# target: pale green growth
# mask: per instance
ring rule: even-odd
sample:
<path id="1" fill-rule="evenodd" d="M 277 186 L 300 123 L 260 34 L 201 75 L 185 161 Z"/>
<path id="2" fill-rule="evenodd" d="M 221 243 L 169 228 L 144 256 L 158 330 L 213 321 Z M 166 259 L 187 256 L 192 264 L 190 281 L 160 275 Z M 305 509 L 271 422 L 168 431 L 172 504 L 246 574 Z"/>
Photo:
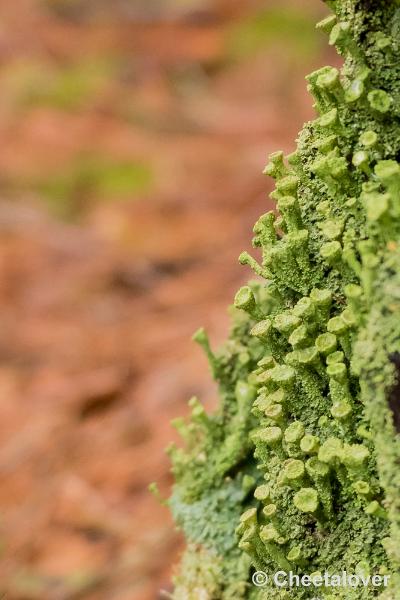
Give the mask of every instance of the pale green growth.
<path id="1" fill-rule="evenodd" d="M 273 323 L 274 327 L 280 332 L 284 334 L 289 335 L 298 327 L 300 326 L 301 322 L 300 318 L 292 314 L 288 313 L 283 313 L 278 315 L 274 318 Z"/>
<path id="2" fill-rule="evenodd" d="M 398 199 L 400 192 L 400 166 L 394 160 L 386 160 L 378 162 L 375 168 L 375 173 L 386 188 L 388 193 L 383 196 L 388 197 L 387 202 L 391 209 L 393 215 L 400 216 L 400 210 L 398 206 Z"/>
<path id="3" fill-rule="evenodd" d="M 238 380 L 235 386 L 235 396 L 238 404 L 239 412 L 241 412 L 247 408 L 253 401 L 256 395 L 256 389 L 251 385 L 247 382 L 242 380 Z"/>
<path id="4" fill-rule="evenodd" d="M 360 137 L 360 142 L 363 146 L 367 148 L 371 148 L 375 146 L 377 144 L 378 140 L 378 136 L 375 131 L 369 130 L 364 132 L 363 132 Z"/>
<path id="5" fill-rule="evenodd" d="M 318 350 L 314 347 L 310 347 L 298 350 L 297 354 L 299 363 L 304 365 L 308 365 L 319 364 L 319 355 Z"/>
<path id="6" fill-rule="evenodd" d="M 327 289 L 323 289 L 313 288 L 310 294 L 310 298 L 313 303 L 317 306 L 318 310 L 325 310 L 324 316 L 328 316 L 327 315 L 332 303 L 332 298 L 333 296 L 331 290 Z"/>
<path id="7" fill-rule="evenodd" d="M 255 508 L 251 508 L 246 511 L 240 516 L 240 523 L 245 524 L 243 525 L 249 526 L 257 524 L 257 509 Z"/>
<path id="8" fill-rule="evenodd" d="M 252 328 L 250 333 L 254 336 L 266 341 L 268 341 L 271 339 L 272 329 L 272 322 L 268 319 L 260 321 Z"/>
<path id="9" fill-rule="evenodd" d="M 267 519 L 271 519 L 272 518 L 276 515 L 277 511 L 277 506 L 274 504 L 269 504 L 264 507 L 262 512 Z"/>
<path id="10" fill-rule="evenodd" d="M 300 421 L 295 421 L 290 424 L 286 429 L 284 434 L 284 438 L 287 443 L 295 443 L 300 441 L 303 437 L 305 433 L 305 429 L 303 423 Z"/>
<path id="11" fill-rule="evenodd" d="M 329 201 L 327 200 L 323 200 L 323 201 L 318 203 L 316 207 L 317 213 L 319 213 L 321 216 L 326 217 L 330 214 L 331 210 L 331 206 Z"/>
<path id="12" fill-rule="evenodd" d="M 262 527 L 261 526 L 260 533 L 260 537 L 263 542 L 275 542 L 281 537 L 279 532 L 277 530 L 272 524 L 269 524 Z"/>
<path id="13" fill-rule="evenodd" d="M 317 337 L 315 341 L 316 349 L 317 347 L 318 352 L 324 356 L 327 356 L 336 350 L 337 346 L 337 340 L 336 336 L 332 333 L 324 333 Z"/>
<path id="14" fill-rule="evenodd" d="M 245 540 L 241 539 L 238 544 L 238 548 L 249 554 L 253 559 L 256 563 L 255 558 L 255 557 L 252 552 L 252 547 L 251 543 Z"/>
<path id="15" fill-rule="evenodd" d="M 345 465 L 349 468 L 353 469 L 357 469 L 364 465 L 369 457 L 370 453 L 367 447 L 361 444 L 354 444 L 352 445 L 345 445 L 342 456 L 342 460 Z"/>
<path id="16" fill-rule="evenodd" d="M 378 501 L 373 501 L 365 508 L 365 512 L 370 515 L 383 519 L 387 519 L 387 513 L 384 508 L 380 505 Z"/>
<path id="17" fill-rule="evenodd" d="M 331 518 L 333 513 L 332 498 L 332 493 L 330 479 L 330 467 L 325 463 L 320 461 L 317 457 L 313 456 L 306 461 L 306 472 L 313 482 L 317 491 L 322 504 L 324 513 Z"/>
<path id="18" fill-rule="evenodd" d="M 346 327 L 350 329 L 355 327 L 358 323 L 358 319 L 356 313 L 357 312 L 350 308 L 346 308 L 341 314 L 341 318 Z"/>
<path id="19" fill-rule="evenodd" d="M 256 432 L 254 436 L 257 440 L 264 443 L 269 446 L 274 447 L 280 443 L 282 439 L 283 435 L 281 428 L 275 426 L 273 427 L 267 427 L 263 429 Z"/>
<path id="20" fill-rule="evenodd" d="M 392 41 L 390 37 L 385 35 L 383 32 L 377 32 L 375 36 L 375 41 L 376 45 L 379 50 L 385 50 L 391 47 L 392 43 Z"/>
<path id="21" fill-rule="evenodd" d="M 272 388 L 273 384 L 270 374 L 270 370 L 268 370 L 260 369 L 260 370 L 256 375 L 256 383 L 263 386 L 262 390 L 268 391 Z M 268 406 L 270 403 L 268 400 L 266 403 Z"/>
<path id="22" fill-rule="evenodd" d="M 347 382 L 347 369 L 345 364 L 341 362 L 336 362 L 336 361 L 328 365 L 327 369 L 327 373 L 329 377 L 335 380 L 340 383 L 344 383 Z"/>
<path id="23" fill-rule="evenodd" d="M 282 405 L 278 404 L 271 404 L 270 406 L 265 409 L 264 413 L 266 417 L 274 421 L 278 422 L 282 422 L 284 415 L 284 413 Z"/>
<path id="24" fill-rule="evenodd" d="M 177 431 L 183 440 L 188 441 L 190 440 L 191 433 L 189 425 L 185 421 L 182 417 L 179 417 L 171 420 L 171 424 Z M 176 448 L 174 444 L 173 444 L 168 447 L 167 452 L 176 452 Z"/>
<path id="25" fill-rule="evenodd" d="M 364 81 L 359 78 L 355 78 L 346 89 L 345 94 L 345 100 L 347 103 L 351 103 L 355 102 L 361 98 L 365 92 L 365 88 Z"/>
<path id="26" fill-rule="evenodd" d="M 256 224 L 254 225 L 253 232 L 257 235 L 253 240 L 253 246 L 258 247 L 268 248 L 273 245 L 276 241 L 276 234 L 274 225 L 276 217 L 273 211 L 269 211 L 269 212 L 260 217 Z M 263 253 L 264 257 L 265 259 L 265 253 Z"/>
<path id="27" fill-rule="evenodd" d="M 382 182 L 389 187 L 391 184 L 399 182 L 400 172 L 400 166 L 396 161 L 392 160 L 379 161 L 375 167 L 375 173 Z M 398 191 L 396 187 L 394 191 Z"/>
<path id="28" fill-rule="evenodd" d="M 358 426 L 356 431 L 357 435 L 364 439 L 369 440 L 373 439 L 372 438 L 372 435 L 370 431 L 365 425 L 366 424 L 361 424 L 363 425 Z"/>
<path id="29" fill-rule="evenodd" d="M 325 415 L 322 415 L 318 420 L 318 425 L 322 428 L 326 427 L 327 426 L 329 422 L 329 418 Z"/>
<path id="30" fill-rule="evenodd" d="M 313 480 L 322 480 L 328 477 L 329 473 L 329 469 L 328 465 L 323 462 L 319 459 L 315 457 L 308 459 L 306 463 L 306 468 L 307 472 Z"/>
<path id="31" fill-rule="evenodd" d="M 290 336 L 288 342 L 295 348 L 299 348 L 310 345 L 312 339 L 308 330 L 305 325 L 301 325 L 294 330 Z"/>
<path id="32" fill-rule="evenodd" d="M 324 90 L 328 90 L 331 91 L 337 89 L 340 85 L 339 70 L 333 67 L 326 67 L 323 73 L 318 76 L 316 81 L 316 85 Z"/>
<path id="33" fill-rule="evenodd" d="M 364 205 L 366 209 L 367 217 L 368 221 L 373 222 L 377 221 L 387 214 L 390 206 L 390 195 L 386 193 L 376 193 L 378 192 L 366 193 L 364 192 L 361 197 Z"/>
<path id="34" fill-rule="evenodd" d="M 194 341 L 202 347 L 206 355 L 212 372 L 215 380 L 218 376 L 220 368 L 220 364 L 217 358 L 212 351 L 211 348 L 208 336 L 204 328 L 199 328 L 192 337 L 193 342 Z"/>
<path id="35" fill-rule="evenodd" d="M 325 33 L 330 34 L 333 28 L 337 21 L 337 19 L 336 15 L 329 15 L 320 21 L 316 24 L 316 28 L 319 29 L 323 30 Z"/>
<path id="36" fill-rule="evenodd" d="M 323 154 L 326 154 L 330 152 L 337 146 L 338 136 L 333 134 L 329 136 L 318 140 L 312 145 L 316 148 Z M 317 207 L 318 212 L 322 214 L 328 214 L 330 210 L 324 210 L 330 205 L 326 201 L 320 203 Z M 321 208 L 318 211 L 318 206 Z"/>
<path id="37" fill-rule="evenodd" d="M 277 236 L 280 236 L 282 231 L 286 233 L 285 230 L 285 224 L 282 216 L 277 216 L 274 222 L 274 229 Z M 266 257 L 265 260 L 266 264 L 268 264 L 272 263 L 272 255 L 271 253 L 269 257 L 270 263 L 268 263 Z M 275 192 L 271 192 L 276 195 L 276 199 L 280 197 L 279 194 L 278 195 L 276 191 Z M 275 248 L 275 252 L 279 249 Z"/>
<path id="38" fill-rule="evenodd" d="M 269 282 L 252 282 L 239 291 L 236 298 L 235 326 L 226 347 L 214 356 L 203 329 L 195 336 L 206 352 L 219 387 L 220 406 L 210 417 L 198 401 L 193 402 L 190 422 L 177 421 L 186 449 L 170 448 L 176 482 L 170 505 L 187 538 L 198 548 L 197 562 L 204 547 L 218 567 L 209 578 L 195 561 L 191 579 L 173 595 L 173 600 L 196 600 L 198 592 L 211 600 L 262 600 L 276 597 L 277 589 L 269 584 L 262 590 L 250 584 L 253 568 L 271 573 L 281 569 L 318 575 L 320 571 L 392 574 L 389 589 L 362 588 L 362 600 L 397 600 L 400 595 L 400 452 L 397 417 L 398 341 L 400 337 L 400 178 L 399 93 L 400 1 L 328 0 L 335 13 L 318 24 L 343 56 L 344 68 L 322 67 L 306 77 L 318 116 L 304 126 L 294 152 L 285 159 L 282 151 L 272 154 L 265 172 L 278 180 L 271 197 L 277 200 L 278 217 L 271 210 L 255 224 L 253 245 L 261 250 L 261 263 L 245 252 L 239 260 Z M 360 600 L 360 589 L 330 590 L 281 589 L 284 600 L 301 600 L 307 596 Z"/>
<path id="39" fill-rule="evenodd" d="M 312 168 L 313 172 L 324 181 L 331 196 L 335 196 L 338 191 L 342 188 L 348 173 L 348 165 L 346 160 L 344 157 L 340 156 L 338 148 L 336 148 L 326 155 L 318 159 L 313 163 Z"/>
<path id="40" fill-rule="evenodd" d="M 316 309 L 315 314 L 315 320 L 318 325 L 323 326 L 329 316 L 330 311 L 332 303 L 332 294 L 331 290 L 327 289 L 323 289 L 313 288 L 310 294 L 310 298 Z"/>
<path id="41" fill-rule="evenodd" d="M 346 420 L 351 416 L 352 412 L 352 408 L 349 402 L 342 400 L 334 403 L 331 409 L 331 413 L 334 418 L 340 420 Z"/>
<path id="42" fill-rule="evenodd" d="M 279 389 L 274 392 L 268 395 L 268 400 L 269 400 L 271 404 L 284 404 L 287 400 L 287 391 L 284 389 Z"/>
<path id="43" fill-rule="evenodd" d="M 270 497 L 270 488 L 268 485 L 264 484 L 262 485 L 257 487 L 254 492 L 254 497 L 258 500 L 265 502 L 269 501 Z"/>
<path id="44" fill-rule="evenodd" d="M 299 168 L 301 167 L 301 160 L 299 155 L 298 152 L 294 151 L 296 152 L 291 153 L 285 157 L 289 165 L 294 167 L 298 169 Z"/>
<path id="45" fill-rule="evenodd" d="M 281 213 L 284 218 L 287 228 L 288 232 L 296 231 L 302 227 L 302 223 L 300 210 L 297 198 L 290 196 L 285 196 L 280 198 L 278 202 L 278 207 Z"/>
<path id="46" fill-rule="evenodd" d="M 322 445 L 319 450 L 318 456 L 318 460 L 329 465 L 335 464 L 337 461 L 342 459 L 343 453 L 343 446 L 341 440 L 337 438 L 331 437 L 326 440 Z"/>
<path id="47" fill-rule="evenodd" d="M 361 150 L 356 152 L 353 156 L 352 160 L 352 164 L 357 168 L 358 168 L 367 175 L 369 176 L 373 173 L 370 167 L 371 158 L 369 154 L 365 150 Z"/>
<path id="48" fill-rule="evenodd" d="M 316 571 L 310 574 L 310 579 L 312 583 L 316 582 L 321 581 L 322 574 L 321 571 Z"/>
<path id="49" fill-rule="evenodd" d="M 323 378 L 325 377 L 325 369 L 319 356 L 319 353 L 316 347 L 312 346 L 307 348 L 300 349 L 296 351 L 296 359 L 299 365 L 311 367 Z"/>
<path id="50" fill-rule="evenodd" d="M 265 545 L 268 553 L 273 560 L 284 570 L 290 571 L 292 567 L 290 563 L 289 563 L 281 549 L 276 544 L 280 544 L 284 543 L 284 539 L 279 533 L 273 525 L 265 525 L 260 530 L 260 537 L 262 541 Z"/>
<path id="51" fill-rule="evenodd" d="M 282 478 L 283 482 L 289 485 L 297 485 L 301 483 L 303 479 L 305 471 L 304 463 L 297 459 L 288 459 L 284 465 L 284 469 L 282 474 Z"/>
<path id="52" fill-rule="evenodd" d="M 307 434 L 301 439 L 300 443 L 300 447 L 302 451 L 306 454 L 317 454 L 319 449 L 320 443 L 320 441 L 318 437 L 310 434 Z"/>
<path id="53" fill-rule="evenodd" d="M 340 53 L 345 53 L 347 49 L 350 53 L 354 52 L 358 54 L 358 49 L 355 47 L 354 42 L 351 36 L 351 32 L 350 23 L 346 21 L 341 21 L 336 24 L 332 29 L 330 33 L 329 40 L 329 44 L 337 46 Z"/>
<path id="54" fill-rule="evenodd" d="M 301 562 L 303 558 L 301 546 L 296 546 L 291 549 L 287 555 L 287 558 L 290 562 L 297 563 Z"/>
<path id="55" fill-rule="evenodd" d="M 358 480 L 353 484 L 353 488 L 356 493 L 362 496 L 367 496 L 371 493 L 371 488 L 368 482 L 362 480 Z"/>
<path id="56" fill-rule="evenodd" d="M 305 319 L 306 320 L 315 318 L 315 306 L 310 297 L 302 297 L 293 308 L 293 314 L 301 319 Z"/>
<path id="57" fill-rule="evenodd" d="M 252 524 L 248 525 L 245 523 L 240 523 L 236 531 L 237 535 L 242 535 L 241 540 L 242 543 L 250 543 L 252 547 L 258 532 L 258 528 L 256 524 Z"/>
<path id="58" fill-rule="evenodd" d="M 329 387 L 333 405 L 330 413 L 336 418 L 345 419 L 350 415 L 352 403 L 348 380 L 347 369 L 345 364 L 341 362 L 331 362 L 327 367 L 326 371 L 329 378 Z"/>
<path id="59" fill-rule="evenodd" d="M 294 175 L 290 175 L 278 180 L 276 183 L 276 188 L 282 196 L 287 195 L 297 195 L 297 191 L 299 180 L 297 176 Z"/>
<path id="60" fill-rule="evenodd" d="M 253 403 L 252 410 L 253 414 L 262 413 L 271 403 L 268 398 L 268 390 L 266 386 L 264 386 L 259 389 L 257 397 Z M 257 377 L 258 379 L 258 374 Z"/>
<path id="61" fill-rule="evenodd" d="M 294 504 L 301 512 L 310 513 L 315 513 L 317 510 L 319 505 L 318 494 L 316 490 L 312 488 L 301 488 L 295 495 L 293 499 Z"/>
<path id="62" fill-rule="evenodd" d="M 356 564 L 355 571 L 356 574 L 360 576 L 364 576 L 365 577 L 369 575 L 371 570 L 368 561 L 364 560 L 362 560 Z"/>
<path id="63" fill-rule="evenodd" d="M 272 369 L 269 373 L 272 381 L 273 381 L 278 385 L 284 388 L 290 388 L 294 384 L 296 376 L 295 370 L 289 366 L 285 365 L 279 365 Z"/>
<path id="64" fill-rule="evenodd" d="M 335 265 L 341 258 L 342 252 L 342 248 L 340 242 L 336 241 L 331 241 L 333 242 L 328 242 L 322 245 L 320 251 L 321 257 L 325 260 L 331 265 Z"/>
<path id="65" fill-rule="evenodd" d="M 340 335 L 343 333 L 345 333 L 348 327 L 347 326 L 340 317 L 333 317 L 333 318 L 329 320 L 327 326 L 328 332 L 332 333 L 336 335 Z"/>
<path id="66" fill-rule="evenodd" d="M 234 300 L 234 306 L 237 308 L 245 311 L 256 318 L 259 316 L 259 313 L 253 291 L 249 286 L 242 286 L 237 293 Z"/>
<path id="67" fill-rule="evenodd" d="M 352 197 L 345 201 L 344 206 L 349 209 L 351 210 L 357 208 L 359 204 L 359 202 L 358 198 L 354 197 Z"/>
<path id="68" fill-rule="evenodd" d="M 341 351 L 336 351 L 331 354 L 328 355 L 326 359 L 327 365 L 333 365 L 338 363 L 342 363 L 344 359 L 344 353 Z M 339 375 L 342 370 L 343 372 L 343 367 L 339 367 L 339 373 L 338 371 Z M 334 369 L 333 373 L 335 374 L 337 373 Z M 328 375 L 329 373 L 327 369 Z"/>
<path id="69" fill-rule="evenodd" d="M 209 425 L 209 418 L 207 414 L 203 405 L 199 401 L 197 397 L 192 397 L 188 403 L 192 410 L 191 414 L 193 421 L 197 421 L 205 425 Z"/>
<path id="70" fill-rule="evenodd" d="M 349 330 L 349 326 L 343 318 L 341 316 L 337 317 L 334 317 L 328 321 L 327 328 L 328 332 L 332 333 L 338 337 L 341 346 L 344 352 L 346 357 L 349 357 L 351 353 L 351 344 L 349 335 L 348 330 Z"/>
<path id="71" fill-rule="evenodd" d="M 276 179 L 283 177 L 287 172 L 287 170 L 284 164 L 284 155 L 282 151 L 278 151 L 273 153 L 269 156 L 269 161 L 264 170 L 263 173 Z"/>
<path id="72" fill-rule="evenodd" d="M 340 128 L 340 123 L 337 108 L 334 108 L 329 111 L 320 117 L 319 122 L 318 120 L 319 125 L 323 128 L 329 129 L 336 130 Z M 318 171 L 319 163 L 314 163 Z M 324 163 L 321 163 L 321 168 Z"/>
<path id="73" fill-rule="evenodd" d="M 337 220 L 328 220 L 321 223 L 320 227 L 325 238 L 329 240 L 336 240 L 341 237 L 344 227 L 344 222 Z"/>
<path id="74" fill-rule="evenodd" d="M 275 366 L 275 362 L 272 356 L 267 356 L 258 361 L 257 364 L 258 366 L 263 369 L 270 369 L 274 367 Z"/>
<path id="75" fill-rule="evenodd" d="M 387 113 L 390 109 L 394 100 L 383 90 L 373 90 L 368 93 L 368 100 L 372 108 L 380 113 Z"/>
<path id="76" fill-rule="evenodd" d="M 290 232 L 286 234 L 286 242 L 288 245 L 295 258 L 296 263 L 298 267 L 299 276 L 303 282 L 310 272 L 309 255 L 308 247 L 309 235 L 308 231 L 304 229 Z"/>
<path id="77" fill-rule="evenodd" d="M 293 351 L 286 354 L 284 359 L 286 364 L 291 366 L 294 367 L 298 367 L 299 364 L 298 355 L 299 350 L 293 350 Z"/>
<path id="78" fill-rule="evenodd" d="M 256 274 L 262 277 L 268 277 L 269 272 L 260 265 L 257 262 L 248 252 L 242 252 L 239 257 L 239 263 L 243 265 L 249 265 Z"/>
<path id="79" fill-rule="evenodd" d="M 239 523 L 235 530 L 236 535 L 242 536 L 242 542 L 251 539 L 256 534 L 257 530 L 257 521 L 258 521 L 256 508 L 250 508 L 241 515 L 240 514 Z"/>

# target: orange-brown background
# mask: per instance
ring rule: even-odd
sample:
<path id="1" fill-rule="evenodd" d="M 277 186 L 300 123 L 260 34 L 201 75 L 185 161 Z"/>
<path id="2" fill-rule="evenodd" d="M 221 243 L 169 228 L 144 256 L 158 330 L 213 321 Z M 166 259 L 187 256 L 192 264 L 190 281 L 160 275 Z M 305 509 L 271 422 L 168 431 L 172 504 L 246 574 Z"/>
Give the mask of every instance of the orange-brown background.
<path id="1" fill-rule="evenodd" d="M 227 308 L 237 287 L 249 277 L 249 271 L 236 263 L 239 252 L 250 247 L 251 227 L 257 216 L 272 206 L 267 196 L 272 184 L 261 173 L 268 153 L 278 149 L 293 150 L 297 130 L 313 113 L 305 89 L 304 74 L 334 59 L 312 24 L 327 12 L 318 0 L 3 0 L 0 4 L 0 312 L 0 596 L 12 600 L 151 600 L 170 587 L 171 569 L 182 547 L 167 511 L 147 491 L 147 484 L 156 479 L 165 495 L 171 483 L 164 448 L 175 435 L 168 420 L 186 412 L 186 400 L 195 393 L 211 407 L 216 398 L 205 360 L 189 337 L 200 324 L 208 328 L 214 345 L 224 339 L 228 326 Z"/>

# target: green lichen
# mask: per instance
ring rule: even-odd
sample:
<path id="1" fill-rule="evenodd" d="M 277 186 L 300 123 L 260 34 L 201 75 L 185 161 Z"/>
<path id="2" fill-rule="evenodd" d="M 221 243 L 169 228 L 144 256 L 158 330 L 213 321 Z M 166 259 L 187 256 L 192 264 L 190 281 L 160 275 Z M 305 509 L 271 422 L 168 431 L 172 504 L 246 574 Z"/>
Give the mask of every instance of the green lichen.
<path id="1" fill-rule="evenodd" d="M 395 0 L 333 0 L 328 3 L 335 13 L 319 24 L 344 58 L 344 68 L 324 67 L 306 77 L 318 116 L 300 131 L 296 152 L 285 158 L 281 152 L 273 153 L 264 172 L 277 180 L 274 193 L 280 217 L 269 211 L 255 224 L 253 246 L 262 250 L 260 263 L 245 252 L 239 259 L 267 281 L 242 287 L 235 298 L 236 314 L 230 339 L 221 353 L 214 355 L 203 331 L 195 337 L 204 347 L 220 390 L 220 408 L 208 416 L 197 400 L 192 402 L 192 420 L 178 425 L 186 442 L 185 450 L 173 448 L 171 452 L 176 481 L 170 504 L 177 522 L 197 551 L 187 550 L 200 575 L 193 579 L 193 565 L 187 577 L 184 559 L 174 597 L 218 599 L 330 598 L 395 600 L 400 598 L 400 441 L 398 426 L 397 368 L 400 363 L 400 74 L 400 6 Z M 355 572 L 391 575 L 389 587 L 331 588 L 298 587 L 280 591 L 271 582 L 260 589 L 250 583 L 253 569 L 272 574 L 279 570 L 303 574 Z M 193 594 L 200 585 L 203 595 Z"/>

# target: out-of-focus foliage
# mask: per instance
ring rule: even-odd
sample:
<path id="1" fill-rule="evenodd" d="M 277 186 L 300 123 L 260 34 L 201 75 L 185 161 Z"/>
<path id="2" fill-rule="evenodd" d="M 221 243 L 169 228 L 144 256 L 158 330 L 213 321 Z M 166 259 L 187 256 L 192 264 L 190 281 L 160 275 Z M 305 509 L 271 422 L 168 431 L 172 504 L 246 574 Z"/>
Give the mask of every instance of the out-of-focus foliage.
<path id="1" fill-rule="evenodd" d="M 227 46 L 229 55 L 237 59 L 254 55 L 272 44 L 277 44 L 285 54 L 290 53 L 302 59 L 307 58 L 315 52 L 318 46 L 318 38 L 315 34 L 311 20 L 303 10 L 293 7 L 274 7 L 262 11 L 232 26 L 227 36 Z M 272 65 L 266 65 L 266 68 L 273 68 Z"/>
<path id="2" fill-rule="evenodd" d="M 88 207 L 89 202 L 100 202 L 133 199 L 136 195 L 146 193 L 151 189 L 152 181 L 152 173 L 150 167 L 143 163 L 127 162 L 118 162 L 109 158 L 95 155 L 81 155 L 72 164 L 65 167 L 57 173 L 50 173 L 47 178 L 37 182 L 29 182 L 29 188 L 37 190 L 41 197 L 47 201 L 50 209 L 60 216 L 68 217 L 77 216 Z"/>
<path id="3" fill-rule="evenodd" d="M 18 60 L 10 62 L 3 71 L 3 85 L 12 98 L 14 106 L 21 109 L 27 109 L 38 106 L 51 107 L 68 111 L 82 110 L 91 106 L 98 95 L 103 93 L 112 78 L 118 71 L 118 64 L 111 59 L 104 61 L 100 58 L 62 65 L 41 61 L 24 61 Z"/>

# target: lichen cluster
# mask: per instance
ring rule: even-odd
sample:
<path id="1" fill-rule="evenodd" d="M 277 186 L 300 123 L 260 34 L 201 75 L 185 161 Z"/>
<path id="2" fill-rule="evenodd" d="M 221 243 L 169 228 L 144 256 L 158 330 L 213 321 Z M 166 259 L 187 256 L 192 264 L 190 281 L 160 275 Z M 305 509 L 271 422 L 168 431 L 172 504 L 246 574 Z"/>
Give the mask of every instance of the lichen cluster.
<path id="1" fill-rule="evenodd" d="M 177 600 L 224 600 L 316 597 L 315 588 L 278 589 L 271 584 L 259 589 L 250 583 L 253 569 L 273 573 L 280 569 L 300 573 L 391 573 L 389 588 L 318 589 L 318 598 L 400 599 L 400 439 L 395 425 L 400 402 L 396 395 L 397 368 L 400 360 L 400 7 L 395 0 L 336 0 L 328 3 L 335 13 L 318 24 L 345 59 L 343 68 L 325 67 L 307 76 L 308 88 L 314 99 L 317 118 L 305 125 L 299 136 L 297 150 L 285 158 L 282 152 L 273 153 L 264 172 L 277 181 L 273 196 L 280 216 L 271 211 L 261 217 L 254 227 L 253 245 L 261 251 L 260 262 L 244 252 L 239 259 L 263 279 L 241 288 L 236 295 L 234 325 L 226 346 L 214 355 L 202 329 L 194 337 L 204 348 L 219 386 L 220 404 L 215 413 L 208 415 L 197 399 L 191 399 L 191 422 L 175 421 L 186 443 L 185 449 L 170 448 L 176 482 L 169 504 L 189 543 L 172 595 Z"/>

